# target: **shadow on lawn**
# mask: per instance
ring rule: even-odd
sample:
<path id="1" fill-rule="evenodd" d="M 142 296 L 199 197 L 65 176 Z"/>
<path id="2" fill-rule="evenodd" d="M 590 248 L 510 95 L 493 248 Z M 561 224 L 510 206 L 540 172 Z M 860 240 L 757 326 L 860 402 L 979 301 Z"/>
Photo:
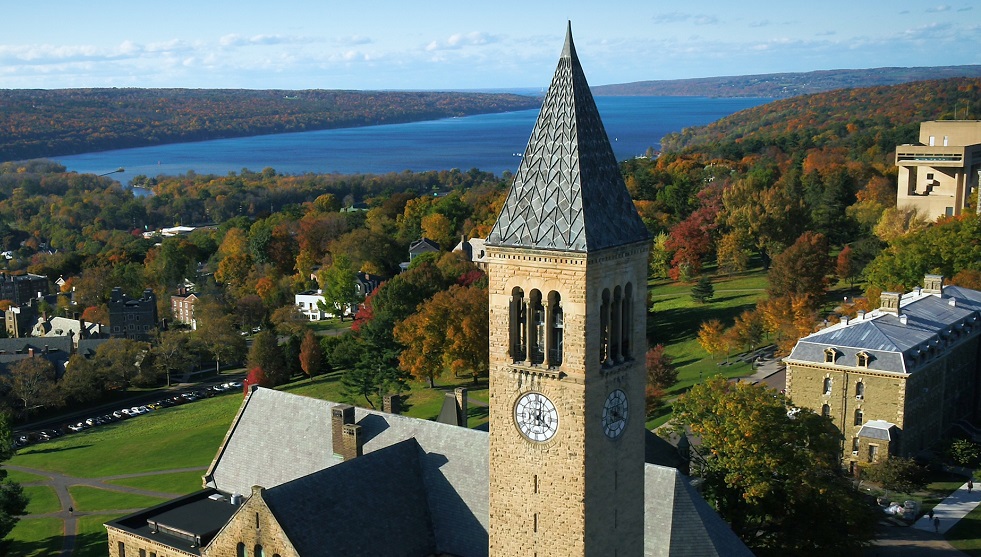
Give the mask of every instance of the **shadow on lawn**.
<path id="1" fill-rule="evenodd" d="M 660 310 L 656 310 L 648 316 L 648 335 L 652 343 L 672 343 L 691 339 L 695 337 L 702 322 L 713 318 L 718 319 L 726 326 L 730 325 L 736 316 L 747 310 L 755 308 L 755 302 L 748 303 L 719 309 L 715 304 L 710 303 L 699 306 Z"/>
<path id="2" fill-rule="evenodd" d="M 85 444 L 83 445 L 78 445 L 66 447 L 56 448 L 34 449 L 26 451 L 22 449 L 17 453 L 21 455 L 42 454 L 58 453 L 71 450 L 87 448 L 91 447 L 91 444 Z"/>

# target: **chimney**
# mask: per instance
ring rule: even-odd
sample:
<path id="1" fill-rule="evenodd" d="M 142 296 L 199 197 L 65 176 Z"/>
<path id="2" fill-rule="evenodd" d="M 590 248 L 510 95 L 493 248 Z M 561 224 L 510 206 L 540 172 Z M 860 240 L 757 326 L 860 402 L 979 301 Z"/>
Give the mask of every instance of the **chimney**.
<path id="1" fill-rule="evenodd" d="M 900 323 L 904 326 L 908 324 L 908 316 L 905 314 L 903 314 L 899 316 Z"/>
<path id="2" fill-rule="evenodd" d="M 943 281 L 944 277 L 942 275 L 928 274 L 924 276 L 924 280 L 923 293 L 932 294 L 942 295 Z"/>
<path id="3" fill-rule="evenodd" d="M 467 427 L 468 409 L 468 403 L 467 396 L 468 390 L 464 387 L 457 387 L 454 391 L 456 400 L 457 414 L 457 425 L 463 427 Z"/>
<path id="4" fill-rule="evenodd" d="M 352 423 L 350 424 L 344 424 L 342 432 L 342 451 L 340 455 L 344 461 L 352 460 L 363 455 L 363 443 L 362 430 L 361 426 Z"/>
<path id="5" fill-rule="evenodd" d="M 401 397 L 397 394 L 388 394 L 383 397 L 382 404 L 382 408 L 383 412 L 394 414 L 401 414 Z"/>
<path id="6" fill-rule="evenodd" d="M 344 425 L 354 425 L 354 406 L 343 404 L 339 404 L 331 408 L 331 418 L 332 448 L 335 455 L 343 457 L 344 453 L 343 447 Z"/>
<path id="7" fill-rule="evenodd" d="M 857 313 L 857 317 L 855 317 L 859 320 L 863 320 L 865 318 L 866 312 L 863 310 L 859 310 Z"/>
<path id="8" fill-rule="evenodd" d="M 33 347 L 29 347 L 28 349 L 28 353 L 29 357 L 33 358 L 35 354 L 35 351 Z"/>
<path id="9" fill-rule="evenodd" d="M 850 318 L 847 316 L 842 316 L 841 320 L 842 324 L 846 326 L 849 324 Z"/>
<path id="10" fill-rule="evenodd" d="M 949 306 L 954 307 L 956 307 L 956 299 L 954 298 L 950 298 L 948 302 Z"/>
<path id="11" fill-rule="evenodd" d="M 899 308 L 901 296 L 901 293 L 895 292 L 882 292 L 880 295 L 880 311 L 899 316 Z"/>

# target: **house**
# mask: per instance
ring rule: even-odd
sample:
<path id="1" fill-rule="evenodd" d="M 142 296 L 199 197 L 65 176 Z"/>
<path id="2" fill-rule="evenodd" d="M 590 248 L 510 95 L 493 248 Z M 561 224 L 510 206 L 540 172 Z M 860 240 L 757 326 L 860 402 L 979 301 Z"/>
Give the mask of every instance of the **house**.
<path id="1" fill-rule="evenodd" d="M 981 354 L 981 292 L 950 285 L 944 287 L 942 275 L 926 275 L 923 287 L 905 294 L 882 292 L 880 308 L 840 322 L 800 339 L 789 356 L 785 358 L 787 393 L 796 404 L 830 417 L 844 435 L 843 460 L 850 469 L 892 455 L 910 457 L 929 447 L 957 422 L 977 415 Z"/>
<path id="2" fill-rule="evenodd" d="M 306 318 L 311 321 L 318 321 L 335 317 L 334 313 L 328 312 L 323 309 L 325 306 L 326 302 L 321 289 L 309 290 L 298 293 L 294 295 L 295 305 Z"/>
<path id="3" fill-rule="evenodd" d="M 480 270 L 486 270 L 487 263 L 485 245 L 485 240 L 480 238 L 475 238 L 467 239 L 465 238 L 453 248 L 452 252 L 462 252 L 467 256 L 468 260 L 475 264 Z"/>
<path id="4" fill-rule="evenodd" d="M 33 274 L 11 275 L 5 272 L 0 272 L 0 300 L 9 300 L 12 305 L 21 305 L 26 303 L 32 299 L 48 295 L 50 290 L 47 277 Z"/>
<path id="5" fill-rule="evenodd" d="M 437 253 L 441 250 L 439 244 L 427 238 L 424 237 L 410 244 L 409 251 L 409 261 L 400 263 L 401 272 L 407 270 L 410 264 L 414 258 L 425 253 L 429 253 L 433 252 Z"/>
<path id="6" fill-rule="evenodd" d="M 382 284 L 387 278 L 380 275 L 361 272 L 357 273 L 355 288 L 356 294 L 363 300 Z"/>
<path id="7" fill-rule="evenodd" d="M 0 374 L 7 374 L 11 366 L 24 359 L 37 357 L 44 358 L 51 362 L 55 367 L 58 377 L 64 374 L 69 359 L 73 352 L 74 347 L 71 340 L 68 336 L 47 338 L 34 338 L 0 339 Z"/>
<path id="8" fill-rule="evenodd" d="M 629 197 L 574 48 L 570 29 L 550 88 L 509 195 L 487 241 L 490 324 L 489 432 L 259 388 L 250 390 L 204 478 L 205 491 L 108 522 L 109 557 L 140 555 L 265 556 L 374 555 L 414 557 L 507 555 L 576 557 L 585 555 L 751 557 L 749 551 L 675 468 L 647 462 L 649 434 L 643 420 L 647 258 L 651 239 Z M 467 406 L 455 395 L 446 405 L 446 421 L 461 423 Z"/>
<path id="9" fill-rule="evenodd" d="M 109 304 L 109 315 L 110 321 L 109 332 L 110 338 L 124 338 L 145 341 L 151 340 L 158 325 L 156 296 L 151 289 L 144 290 L 142 297 L 138 299 L 129 298 L 118 286 L 112 289 Z"/>
<path id="10" fill-rule="evenodd" d="M 194 307 L 199 298 L 194 292 L 194 285 L 185 279 L 185 284 L 178 288 L 178 293 L 171 297 L 171 312 L 175 320 L 196 330 L 196 320 L 194 316 Z"/>
<path id="11" fill-rule="evenodd" d="M 922 122 L 920 126 L 919 141 L 916 145 L 901 145 L 896 148 L 896 164 L 898 171 L 897 207 L 918 208 L 919 214 L 930 220 L 943 216 L 956 216 L 961 214 L 966 206 L 972 189 L 977 191 L 981 164 L 981 121 L 948 120 Z"/>
<path id="12" fill-rule="evenodd" d="M 31 332 L 31 336 L 49 338 L 66 336 L 71 339 L 73 346 L 77 347 L 79 342 L 84 339 L 107 337 L 107 328 L 98 323 L 88 322 L 84 319 L 79 319 L 59 317 L 53 317 L 49 319 L 38 318 Z"/>

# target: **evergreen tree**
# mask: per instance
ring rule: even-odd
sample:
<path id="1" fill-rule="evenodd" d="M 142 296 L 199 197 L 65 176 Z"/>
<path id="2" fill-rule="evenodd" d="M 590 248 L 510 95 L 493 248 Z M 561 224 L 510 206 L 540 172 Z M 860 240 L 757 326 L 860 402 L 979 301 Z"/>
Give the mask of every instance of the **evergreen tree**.
<path id="1" fill-rule="evenodd" d="M 697 282 L 691 289 L 691 295 L 692 299 L 699 303 L 703 304 L 706 303 L 712 299 L 714 295 L 714 287 L 710 277 L 706 275 L 702 275 Z"/>

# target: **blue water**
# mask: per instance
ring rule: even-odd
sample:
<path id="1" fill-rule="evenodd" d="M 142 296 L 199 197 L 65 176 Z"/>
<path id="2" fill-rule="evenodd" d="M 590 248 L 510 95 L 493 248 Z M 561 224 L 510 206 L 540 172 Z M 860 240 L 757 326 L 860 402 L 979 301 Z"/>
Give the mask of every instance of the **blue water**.
<path id="1" fill-rule="evenodd" d="M 54 158 L 69 169 L 80 172 L 104 173 L 123 166 L 125 172 L 111 175 L 125 185 L 135 176 L 177 175 L 192 170 L 197 173 L 225 175 L 246 168 L 255 172 L 270 166 L 282 174 L 325 173 L 373 173 L 476 168 L 500 175 L 505 170 L 515 171 L 528 140 L 538 113 L 538 109 L 499 114 L 491 114 L 413 123 L 269 135 L 117 150 Z M 767 99 L 744 98 L 656 97 L 596 97 L 596 102 L 617 158 L 621 160 L 641 155 L 650 147 L 658 149 L 661 137 L 687 127 L 706 124 L 743 109 L 766 103 Z"/>

